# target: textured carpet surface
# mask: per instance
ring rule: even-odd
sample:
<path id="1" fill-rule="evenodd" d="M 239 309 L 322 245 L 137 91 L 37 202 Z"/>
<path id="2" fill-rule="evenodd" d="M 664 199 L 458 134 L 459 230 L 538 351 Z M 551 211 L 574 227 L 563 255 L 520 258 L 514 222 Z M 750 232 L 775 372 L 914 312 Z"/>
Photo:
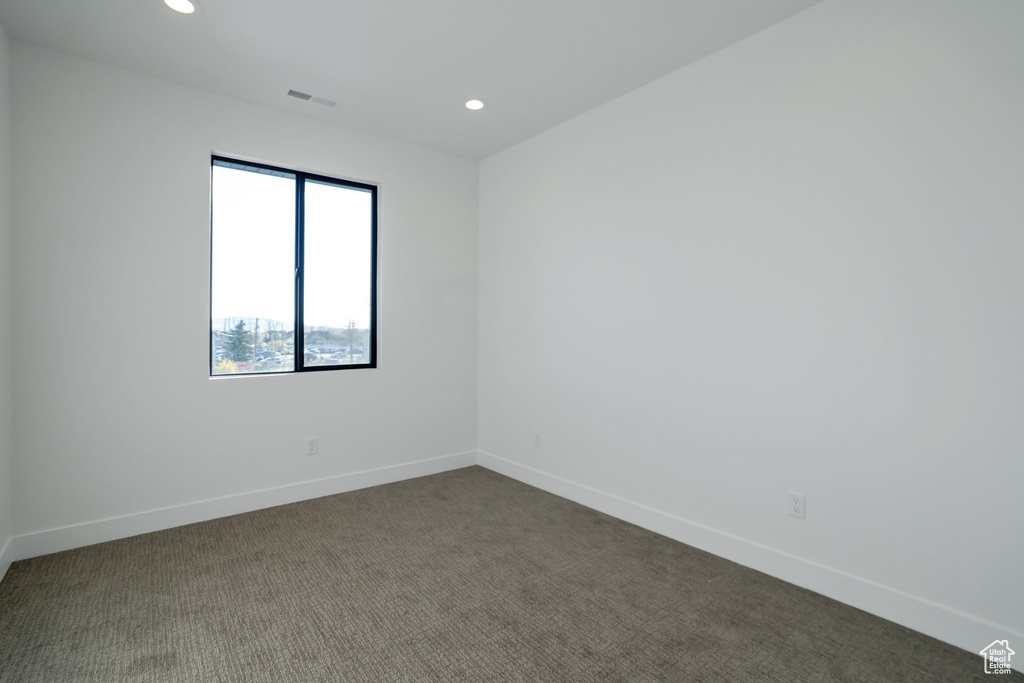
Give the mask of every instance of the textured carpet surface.
<path id="1" fill-rule="evenodd" d="M 836 602 L 477 467 L 303 502 L 16 562 L 0 585 L 0 681 L 593 681 L 985 681 L 981 658 Z M 1024 681 L 1019 673 L 999 680 Z"/>

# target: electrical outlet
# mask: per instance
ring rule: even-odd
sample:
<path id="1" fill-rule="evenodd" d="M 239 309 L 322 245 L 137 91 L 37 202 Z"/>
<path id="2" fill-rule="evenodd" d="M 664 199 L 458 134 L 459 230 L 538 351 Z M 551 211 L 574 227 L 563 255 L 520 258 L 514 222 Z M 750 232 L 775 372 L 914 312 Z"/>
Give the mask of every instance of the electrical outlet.
<path id="1" fill-rule="evenodd" d="M 788 495 L 788 514 L 791 516 L 804 519 L 806 514 L 806 494 L 790 491 Z"/>
<path id="2" fill-rule="evenodd" d="M 311 437 L 306 439 L 306 455 L 318 455 L 318 437 Z"/>
<path id="3" fill-rule="evenodd" d="M 540 432 L 535 432 L 534 436 L 534 440 L 533 444 L 535 448 L 540 448 L 541 446 L 541 436 Z"/>

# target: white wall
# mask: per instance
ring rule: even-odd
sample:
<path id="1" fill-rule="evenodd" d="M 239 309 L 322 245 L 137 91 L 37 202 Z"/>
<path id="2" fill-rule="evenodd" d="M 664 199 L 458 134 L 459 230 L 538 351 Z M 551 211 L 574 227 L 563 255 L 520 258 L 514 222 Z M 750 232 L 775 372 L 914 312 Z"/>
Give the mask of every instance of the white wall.
<path id="1" fill-rule="evenodd" d="M 4 29 L 0 25 L 0 579 L 5 574 L 10 562 L 5 552 L 13 530 L 13 447 L 12 314 L 11 307 L 13 294 L 12 261 L 10 151 L 10 90 L 9 86 L 10 66 L 9 43 Z"/>
<path id="2" fill-rule="evenodd" d="M 18 402 L 15 517 L 21 556 L 193 519 L 196 514 L 143 516 L 146 523 L 65 534 L 56 545 L 32 544 L 35 532 L 311 480 L 469 452 L 449 465 L 473 460 L 475 447 L 476 299 L 476 163 L 251 105 L 13 42 L 14 220 L 16 234 L 15 391 Z M 208 379 L 209 256 L 209 163 L 213 151 L 341 177 L 379 183 L 379 368 L 273 377 Z M 305 438 L 319 436 L 320 456 L 305 457 Z M 200 517 L 238 510 L 206 507 Z M 282 499 L 258 498 L 267 505 Z"/>
<path id="3" fill-rule="evenodd" d="M 1008 0 L 969 3 L 958 0 L 833 0 L 482 162 L 480 179 L 479 438 L 481 462 L 879 613 L 969 649 L 1024 632 L 1024 593 L 1014 587 L 1024 572 L 1024 317 L 1024 192 L 1024 78 L 1024 3 Z M 787 490 L 807 493 L 807 520 L 786 516 Z"/>

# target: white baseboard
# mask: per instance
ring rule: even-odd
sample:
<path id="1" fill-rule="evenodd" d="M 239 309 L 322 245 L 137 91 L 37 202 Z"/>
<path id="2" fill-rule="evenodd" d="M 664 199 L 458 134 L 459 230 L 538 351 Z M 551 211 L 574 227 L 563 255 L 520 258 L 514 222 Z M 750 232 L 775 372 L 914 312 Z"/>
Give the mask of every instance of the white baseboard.
<path id="1" fill-rule="evenodd" d="M 8 563 L 56 552 L 256 510 L 438 473 L 470 466 L 476 463 L 476 452 L 466 452 L 429 459 L 232 495 L 14 536 L 8 542 L 5 553 L 0 554 L 0 569 L 6 571 Z"/>
<path id="2" fill-rule="evenodd" d="M 2 581 L 12 562 L 10 551 L 12 544 L 13 537 L 8 537 L 2 547 L 0 547 L 0 581 Z"/>
<path id="3" fill-rule="evenodd" d="M 1014 643 L 1024 643 L 1024 634 L 965 613 L 722 531 L 487 453 L 479 452 L 477 463 L 483 467 L 615 517 L 868 612 L 976 654 L 995 640 L 1009 638 Z"/>

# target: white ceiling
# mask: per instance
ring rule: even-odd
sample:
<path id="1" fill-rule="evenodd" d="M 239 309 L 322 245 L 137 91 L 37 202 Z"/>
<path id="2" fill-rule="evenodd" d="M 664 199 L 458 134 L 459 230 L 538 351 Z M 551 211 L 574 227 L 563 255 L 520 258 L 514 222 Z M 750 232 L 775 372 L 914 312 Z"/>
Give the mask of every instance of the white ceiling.
<path id="1" fill-rule="evenodd" d="M 172 12 L 159 0 L 3 0 L 0 4 L 0 22 L 12 38 L 190 86 L 475 159 L 483 158 L 740 40 L 813 5 L 821 0 L 200 0 L 201 10 L 190 17 Z M 302 102 L 284 95 L 291 88 L 340 102 L 332 109 Z M 482 112 L 468 112 L 462 105 L 468 97 L 483 97 L 490 105 Z"/>

